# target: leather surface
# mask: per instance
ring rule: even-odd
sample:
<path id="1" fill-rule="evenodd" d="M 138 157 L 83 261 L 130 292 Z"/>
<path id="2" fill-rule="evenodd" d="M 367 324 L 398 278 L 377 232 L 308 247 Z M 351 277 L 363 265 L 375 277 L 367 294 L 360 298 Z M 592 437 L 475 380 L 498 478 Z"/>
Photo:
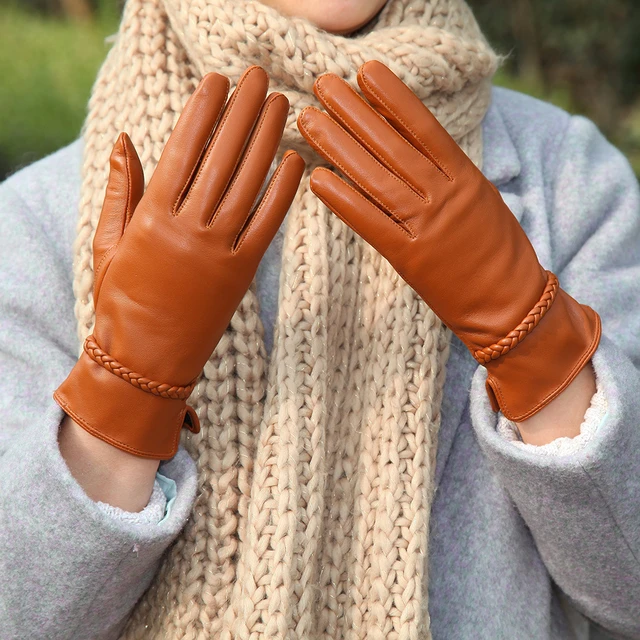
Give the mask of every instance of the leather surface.
<path id="1" fill-rule="evenodd" d="M 548 279 L 527 236 L 493 184 L 487 180 L 419 99 L 382 62 L 370 61 L 359 69 L 358 84 L 367 101 L 335 74 L 322 75 L 315 83 L 314 91 L 327 113 L 310 106 L 299 115 L 298 128 L 312 147 L 344 176 L 324 168 L 314 169 L 310 188 L 330 209 L 389 260 L 396 269 L 472 353 L 497 342 L 518 326 L 540 299 Z M 596 350 L 600 336 L 599 314 L 559 289 L 555 302 L 533 330 L 510 352 L 486 364 L 488 372 L 487 388 L 494 410 L 500 409 L 511 420 L 524 420 L 543 408 L 570 383 Z"/>
<path id="2" fill-rule="evenodd" d="M 187 385 L 197 376 L 212 353 L 251 282 L 262 257 L 287 212 L 297 190 L 304 167 L 302 157 L 291 151 L 285 154 L 258 206 L 254 206 L 280 143 L 289 108 L 287 97 L 275 92 L 267 97 L 268 77 L 261 67 L 248 68 L 228 102 L 229 80 L 218 74 L 207 74 L 188 101 L 145 192 L 141 163 L 127 134 L 121 134 L 111 156 L 109 182 L 94 242 L 94 298 L 97 317 L 93 334 L 99 346 L 126 367 L 150 379 L 171 385 Z M 168 460 L 177 450 L 181 427 L 198 419 L 183 400 L 159 397 L 137 388 L 113 374 L 83 353 L 72 372 L 53 395 L 64 410 L 88 431 L 119 448 L 144 457 Z"/>

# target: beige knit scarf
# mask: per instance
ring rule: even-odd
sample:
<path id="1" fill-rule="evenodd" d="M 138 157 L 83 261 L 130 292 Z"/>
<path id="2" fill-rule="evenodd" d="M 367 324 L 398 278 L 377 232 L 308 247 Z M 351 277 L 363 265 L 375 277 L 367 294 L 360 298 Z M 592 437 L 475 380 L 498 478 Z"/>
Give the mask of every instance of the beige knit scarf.
<path id="1" fill-rule="evenodd" d="M 272 89 L 284 92 L 292 103 L 282 149 L 297 148 L 309 163 L 301 187 L 287 218 L 273 351 L 267 360 L 255 286 L 247 292 L 228 329 L 208 363 L 190 401 L 203 421 L 200 434 L 183 433 L 183 443 L 197 464 L 199 489 L 192 514 L 176 543 L 170 547 L 153 582 L 135 608 L 122 638 L 213 639 L 426 639 L 430 637 L 425 573 L 436 442 L 450 333 L 385 260 L 321 205 L 308 188 L 310 169 L 318 162 L 298 134 L 294 121 L 303 107 L 314 102 L 312 83 L 323 72 L 333 72 L 354 83 L 358 65 L 371 58 L 385 62 L 422 98 L 476 164 L 481 162 L 481 122 L 489 102 L 488 81 L 497 63 L 463 0 L 390 0 L 373 24 L 351 38 L 326 34 L 301 19 L 287 18 L 257 2 L 245 0 L 129 0 L 119 33 L 95 84 L 85 127 L 84 181 L 74 265 L 80 345 L 93 326 L 92 241 L 106 186 L 109 153 L 120 131 L 127 131 L 139 152 L 148 180 L 186 100 L 204 73 L 215 70 L 230 77 L 233 85 L 249 64 L 262 64 L 271 76 Z"/>

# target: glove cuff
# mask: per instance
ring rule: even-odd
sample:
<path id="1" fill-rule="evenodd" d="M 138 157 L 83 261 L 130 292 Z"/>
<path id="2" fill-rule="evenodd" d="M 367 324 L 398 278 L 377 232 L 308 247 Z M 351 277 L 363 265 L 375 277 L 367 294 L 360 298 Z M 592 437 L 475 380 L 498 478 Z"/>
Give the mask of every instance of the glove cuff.
<path id="1" fill-rule="evenodd" d="M 160 397 L 186 400 L 191 394 L 197 382 L 197 378 L 191 381 L 188 385 L 182 386 L 178 386 L 154 381 L 139 374 L 126 367 L 100 348 L 94 336 L 90 334 L 85 341 L 84 346 L 84 350 L 90 358 L 110 372 L 128 382 L 137 388 Z"/>
<path id="2" fill-rule="evenodd" d="M 162 460 L 170 459 L 177 453 L 182 427 L 187 428 L 195 434 L 200 428 L 198 417 L 194 410 L 186 404 L 186 398 L 169 397 L 154 393 L 127 380 L 127 376 L 117 375 L 111 369 L 90 356 L 85 350 L 68 376 L 54 393 L 54 398 L 64 411 L 88 432 L 115 447 L 141 457 Z M 157 390 L 171 385 L 151 386 Z"/>
<path id="3" fill-rule="evenodd" d="M 516 346 L 530 334 L 535 328 L 550 309 L 556 297 L 559 286 L 558 279 L 551 271 L 547 270 L 547 283 L 539 301 L 534 306 L 518 325 L 503 338 L 497 342 L 487 347 L 477 349 L 473 352 L 473 356 L 479 363 L 483 365 L 504 355 Z"/>
<path id="4" fill-rule="evenodd" d="M 555 299 L 537 325 L 523 340 L 500 357 L 485 364 L 488 373 L 485 385 L 494 412 L 500 410 L 507 419 L 514 421 L 523 421 L 533 416 L 558 396 L 574 379 L 591 358 L 599 345 L 601 333 L 601 321 L 599 315 L 590 307 L 579 303 L 561 288 L 557 288 Z"/>

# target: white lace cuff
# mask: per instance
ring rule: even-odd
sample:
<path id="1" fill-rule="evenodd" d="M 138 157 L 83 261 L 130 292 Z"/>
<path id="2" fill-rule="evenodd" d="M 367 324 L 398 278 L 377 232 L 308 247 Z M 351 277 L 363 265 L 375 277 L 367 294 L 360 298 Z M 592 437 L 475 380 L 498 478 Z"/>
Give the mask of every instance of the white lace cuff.
<path id="1" fill-rule="evenodd" d="M 571 455 L 581 450 L 594 435 L 605 417 L 608 407 L 606 395 L 596 375 L 596 393 L 592 396 L 589 408 L 586 411 L 583 421 L 580 426 L 580 434 L 572 438 L 566 437 L 560 437 L 547 444 L 540 446 L 525 443 L 520 440 L 519 432 L 516 424 L 506 418 L 500 413 L 498 419 L 496 430 L 504 439 L 513 443 L 513 445 L 534 453 L 549 455 Z"/>

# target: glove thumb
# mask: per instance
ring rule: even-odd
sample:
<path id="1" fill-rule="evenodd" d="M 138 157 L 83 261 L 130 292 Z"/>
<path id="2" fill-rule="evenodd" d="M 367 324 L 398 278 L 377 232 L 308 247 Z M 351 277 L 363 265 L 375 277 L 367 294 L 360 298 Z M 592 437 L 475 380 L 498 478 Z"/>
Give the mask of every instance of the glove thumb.
<path id="1" fill-rule="evenodd" d="M 128 135 L 123 132 L 117 139 L 110 157 L 110 172 L 102 209 L 93 243 L 94 287 L 93 291 L 95 307 L 103 279 L 109 265 L 115 254 L 117 246 L 144 192 L 144 174 L 138 155 Z"/>

